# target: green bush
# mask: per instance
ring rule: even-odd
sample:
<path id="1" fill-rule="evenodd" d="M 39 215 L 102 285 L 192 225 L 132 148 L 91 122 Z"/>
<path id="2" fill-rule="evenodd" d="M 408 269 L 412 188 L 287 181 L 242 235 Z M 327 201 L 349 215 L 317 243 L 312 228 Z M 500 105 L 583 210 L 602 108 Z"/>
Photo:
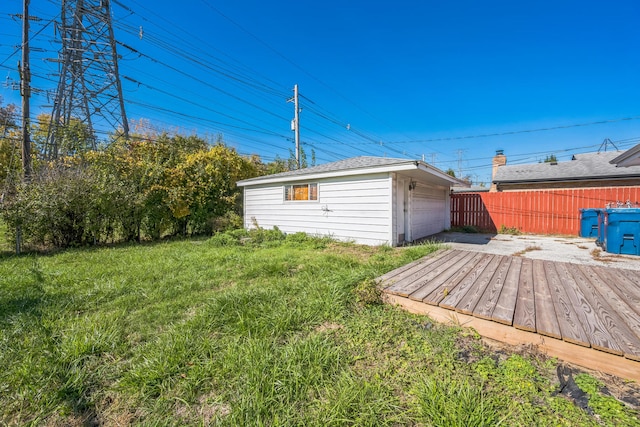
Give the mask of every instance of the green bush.
<path id="1" fill-rule="evenodd" d="M 5 202 L 2 213 L 9 229 L 14 231 L 9 237 L 15 242 L 15 230 L 20 227 L 23 244 L 41 245 L 60 247 L 76 246 L 94 242 L 97 238 L 101 228 L 102 216 L 95 195 L 96 191 L 95 180 L 90 170 L 80 167 L 68 167 L 61 164 L 47 169 L 33 178 L 32 182 L 19 184 L 16 188 L 16 194 Z"/>
<path id="2" fill-rule="evenodd" d="M 117 141 L 103 151 L 92 151 L 44 164 L 36 172 L 30 183 L 19 183 L 7 193 L 0 213 L 11 231 L 9 238 L 15 241 L 17 229 L 21 230 L 22 240 L 26 245 L 42 247 L 65 247 L 126 241 L 157 240 L 166 236 L 208 234 L 242 227 L 240 189 L 235 185 L 238 180 L 256 176 L 259 171 L 255 160 L 242 157 L 234 150 L 220 143 L 210 147 L 200 138 L 159 135 L 155 140 L 143 138 L 125 142 Z M 279 241 L 285 238 L 280 231 L 260 231 L 250 237 L 260 241 Z"/>
<path id="3" fill-rule="evenodd" d="M 230 233 L 225 232 L 223 233 L 218 233 L 212 236 L 208 241 L 209 244 L 215 247 L 223 247 L 236 246 L 240 244 L 239 239 L 235 237 Z"/>

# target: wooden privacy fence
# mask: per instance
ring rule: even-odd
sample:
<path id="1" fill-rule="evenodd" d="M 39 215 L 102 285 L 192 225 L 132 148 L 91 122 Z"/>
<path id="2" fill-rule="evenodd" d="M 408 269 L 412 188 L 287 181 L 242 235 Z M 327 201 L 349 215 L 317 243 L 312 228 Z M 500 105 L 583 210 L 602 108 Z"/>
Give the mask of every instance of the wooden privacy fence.
<path id="1" fill-rule="evenodd" d="M 640 185 L 631 187 L 611 187 L 580 189 L 561 189 L 496 192 L 451 194 L 451 227 L 473 226 L 484 231 L 497 232 L 501 227 L 516 228 L 521 232 L 541 234 L 559 234 L 578 235 L 580 228 L 580 208 L 603 208 L 610 203 L 614 204 L 630 202 L 635 205 L 640 201 Z"/>

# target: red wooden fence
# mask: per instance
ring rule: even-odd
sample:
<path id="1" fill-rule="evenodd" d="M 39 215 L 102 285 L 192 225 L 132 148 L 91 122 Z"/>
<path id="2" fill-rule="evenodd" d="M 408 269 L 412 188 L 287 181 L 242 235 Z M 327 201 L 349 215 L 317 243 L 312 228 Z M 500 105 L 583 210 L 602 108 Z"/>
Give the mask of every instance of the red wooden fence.
<path id="1" fill-rule="evenodd" d="M 495 232 L 502 227 L 515 228 L 522 232 L 540 234 L 555 234 L 578 235 L 580 228 L 580 208 L 603 208 L 609 203 L 625 203 L 629 201 L 634 204 L 640 202 L 640 186 L 633 187 L 611 187 L 580 189 L 559 189 L 504 192 L 467 193 L 453 194 L 451 198 L 451 219 L 452 227 L 473 226 L 481 230 Z"/>

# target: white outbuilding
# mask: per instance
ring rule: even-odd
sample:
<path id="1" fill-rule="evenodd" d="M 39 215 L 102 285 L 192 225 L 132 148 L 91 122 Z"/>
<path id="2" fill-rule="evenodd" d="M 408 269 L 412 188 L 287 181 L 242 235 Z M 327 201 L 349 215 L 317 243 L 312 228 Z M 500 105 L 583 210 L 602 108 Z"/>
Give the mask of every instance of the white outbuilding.
<path id="1" fill-rule="evenodd" d="M 311 235 L 330 236 L 339 240 L 371 245 L 397 245 L 423 238 L 450 228 L 450 194 L 452 185 L 463 186 L 467 184 L 422 161 L 362 156 L 292 171 L 239 181 L 237 185 L 244 188 L 244 226 L 249 229 L 257 226 L 268 229 L 276 226 L 285 233 L 304 232 Z"/>

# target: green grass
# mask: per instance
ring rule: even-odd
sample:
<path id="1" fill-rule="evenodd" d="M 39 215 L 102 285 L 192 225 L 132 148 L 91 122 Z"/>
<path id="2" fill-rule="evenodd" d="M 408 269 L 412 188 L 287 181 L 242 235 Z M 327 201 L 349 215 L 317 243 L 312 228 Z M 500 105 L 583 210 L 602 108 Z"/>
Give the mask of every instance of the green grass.
<path id="1" fill-rule="evenodd" d="M 372 425 L 478 426 L 491 425 L 603 425 L 638 425 L 637 414 L 604 398 L 591 386 L 595 404 L 591 415 L 556 393 L 555 363 L 516 355 L 495 355 L 485 348 L 474 333 L 433 323 L 426 319 L 380 303 L 372 279 L 391 269 L 438 249 L 430 244 L 402 249 L 371 248 L 316 239 L 265 232 L 248 238 L 239 233 L 207 239 L 195 239 L 154 244 L 71 250 L 50 255 L 0 256 L 0 425 L 272 425 L 311 426 Z"/>

